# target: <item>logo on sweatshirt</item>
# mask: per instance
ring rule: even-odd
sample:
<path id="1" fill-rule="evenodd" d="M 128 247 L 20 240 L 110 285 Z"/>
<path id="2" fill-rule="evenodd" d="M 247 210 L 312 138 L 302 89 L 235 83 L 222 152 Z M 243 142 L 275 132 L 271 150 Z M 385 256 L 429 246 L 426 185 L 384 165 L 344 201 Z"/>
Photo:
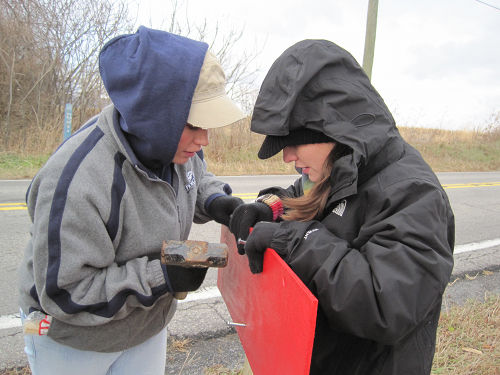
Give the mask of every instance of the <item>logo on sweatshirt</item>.
<path id="1" fill-rule="evenodd" d="M 345 199 L 343 199 L 332 211 L 332 213 L 334 213 L 341 217 L 342 217 L 344 212 L 346 208 L 347 203 Z"/>
<path id="2" fill-rule="evenodd" d="M 186 174 L 186 178 L 188 182 L 185 186 L 186 191 L 188 192 L 196 185 L 195 176 L 193 172 L 192 171 L 188 171 Z"/>

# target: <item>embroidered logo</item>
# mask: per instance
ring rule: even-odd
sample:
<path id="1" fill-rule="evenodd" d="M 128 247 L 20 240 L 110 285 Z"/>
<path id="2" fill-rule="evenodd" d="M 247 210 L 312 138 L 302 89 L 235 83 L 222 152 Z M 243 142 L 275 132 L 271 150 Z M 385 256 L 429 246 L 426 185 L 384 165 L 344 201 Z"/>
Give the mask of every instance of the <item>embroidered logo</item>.
<path id="1" fill-rule="evenodd" d="M 196 182 L 194 173 L 192 171 L 188 171 L 186 174 L 186 177 L 188 182 L 185 186 L 186 191 L 189 192 L 191 188 L 195 186 Z"/>
<path id="2" fill-rule="evenodd" d="M 308 236 L 312 233 L 316 231 L 318 231 L 317 227 L 316 229 L 314 229 L 310 230 L 305 233 L 304 240 L 307 240 Z"/>
<path id="3" fill-rule="evenodd" d="M 332 213 L 334 213 L 341 217 L 342 217 L 344 212 L 346 208 L 347 203 L 345 199 L 343 199 L 332 211 Z"/>

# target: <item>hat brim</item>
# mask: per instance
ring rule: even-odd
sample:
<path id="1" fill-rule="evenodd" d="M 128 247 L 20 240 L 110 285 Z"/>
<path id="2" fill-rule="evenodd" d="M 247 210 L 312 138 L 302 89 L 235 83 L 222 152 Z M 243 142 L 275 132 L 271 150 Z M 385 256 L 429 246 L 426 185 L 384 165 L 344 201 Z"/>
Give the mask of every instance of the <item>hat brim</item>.
<path id="1" fill-rule="evenodd" d="M 222 127 L 233 124 L 246 118 L 246 116 L 236 105 L 236 104 L 225 95 L 220 95 L 220 96 L 201 101 L 194 102 L 192 103 L 187 121 L 191 125 L 205 129 L 209 129 Z"/>
<path id="2" fill-rule="evenodd" d="M 306 128 L 292 131 L 287 135 L 279 136 L 267 135 L 264 140 L 258 153 L 258 157 L 261 159 L 266 159 L 272 157 L 283 149 L 288 146 L 297 145 L 311 144 L 335 142 L 336 141 L 322 132 Z"/>
<path id="3" fill-rule="evenodd" d="M 286 137 L 282 136 L 273 136 L 267 135 L 264 140 L 258 153 L 259 159 L 267 159 L 279 153 L 282 149 L 286 147 Z"/>

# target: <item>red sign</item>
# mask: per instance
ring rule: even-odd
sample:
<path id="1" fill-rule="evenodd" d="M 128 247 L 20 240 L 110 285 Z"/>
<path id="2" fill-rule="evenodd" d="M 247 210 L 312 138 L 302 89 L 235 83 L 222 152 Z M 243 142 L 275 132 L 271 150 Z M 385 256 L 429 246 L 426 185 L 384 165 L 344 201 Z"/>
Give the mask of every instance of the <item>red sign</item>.
<path id="1" fill-rule="evenodd" d="M 228 266 L 219 269 L 218 280 L 218 287 L 227 306 L 233 322 L 246 324 L 236 329 L 254 375 L 274 375 L 278 374 L 297 375 L 309 374 L 317 311 L 318 300 L 273 249 L 267 249 L 264 259 L 263 272 L 259 274 L 252 274 L 249 269 L 247 256 L 238 255 L 234 237 L 225 226 L 222 226 L 221 241 L 229 246 Z"/>

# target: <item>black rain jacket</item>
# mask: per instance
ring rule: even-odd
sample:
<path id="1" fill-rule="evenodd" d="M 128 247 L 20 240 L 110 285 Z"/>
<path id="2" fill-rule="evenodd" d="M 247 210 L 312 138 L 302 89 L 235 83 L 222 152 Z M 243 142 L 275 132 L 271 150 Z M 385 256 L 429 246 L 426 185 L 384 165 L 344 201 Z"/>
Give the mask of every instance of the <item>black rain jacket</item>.
<path id="1" fill-rule="evenodd" d="M 305 40 L 289 48 L 274 63 L 264 81 L 255 106 L 251 127 L 253 131 L 268 135 L 287 135 L 290 131 L 304 127 L 320 131 L 351 148 L 353 153 L 336 160 L 331 175 L 332 192 L 325 211 L 317 220 L 305 222 L 282 221 L 270 246 L 287 254 L 284 259 L 319 300 L 316 332 L 310 374 L 392 374 L 396 375 L 429 374 L 431 370 L 442 297 L 453 267 L 454 217 L 447 197 L 437 178 L 418 152 L 401 138 L 391 114 L 363 71 L 351 55 L 333 43 L 322 40 Z M 283 196 L 301 196 L 303 192 L 300 179 L 287 189 L 269 188 L 260 193 L 274 193 Z"/>

